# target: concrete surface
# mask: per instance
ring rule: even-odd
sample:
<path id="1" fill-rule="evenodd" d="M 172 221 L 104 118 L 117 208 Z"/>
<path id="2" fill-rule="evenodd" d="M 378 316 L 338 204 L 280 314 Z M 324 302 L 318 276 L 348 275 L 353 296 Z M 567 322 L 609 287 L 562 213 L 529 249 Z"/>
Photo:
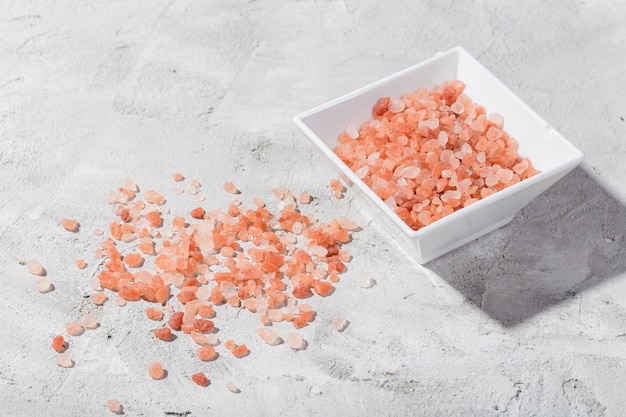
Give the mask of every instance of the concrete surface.
<path id="1" fill-rule="evenodd" d="M 130 416 L 288 415 L 399 416 L 626 416 L 626 297 L 626 163 L 626 89 L 626 4 L 622 1 L 491 2 L 487 1 L 215 1 L 0 1 L 0 266 L 2 334 L 0 341 L 0 414 L 10 416 L 106 416 L 105 400 L 116 397 Z M 519 213 L 512 223 L 422 267 L 410 260 L 368 218 L 350 192 L 339 201 L 329 192 L 330 167 L 291 122 L 293 115 L 457 45 L 462 45 L 586 155 L 583 164 Z M 220 186 L 231 179 L 243 190 L 242 199 L 269 198 L 270 188 L 283 185 L 295 191 L 308 190 L 317 198 L 309 210 L 321 219 L 346 215 L 365 225 L 348 248 L 354 258 L 332 297 L 314 300 L 319 318 L 302 332 L 310 344 L 305 351 L 263 347 L 251 337 L 252 355 L 240 361 L 225 359 L 208 368 L 213 385 L 200 389 L 188 380 L 197 367 L 191 343 L 154 344 L 142 305 L 90 307 L 90 281 L 98 269 L 91 256 L 100 239 L 90 231 L 105 226 L 112 216 L 105 196 L 130 176 L 144 189 L 153 188 L 172 194 L 171 174 L 179 171 L 202 182 L 207 207 L 224 208 L 229 199 Z M 95 311 L 100 327 L 70 341 L 75 368 L 57 368 L 49 339 L 89 309 Z M 44 264 L 56 291 L 40 295 L 22 263 L 35 257 Z M 148 359 L 161 357 L 170 373 L 164 381 L 150 381 L 145 372 Z M 223 328 L 251 332 L 257 323 L 244 314 L 224 316 Z M 62 216 L 80 219 L 82 232 L 71 236 L 57 226 Z M 352 322 L 344 333 L 332 333 L 327 321 L 342 314 Z M 196 200 L 186 194 L 170 200 L 172 212 L 188 210 Z M 357 284 L 368 273 L 378 285 L 365 290 Z M 232 395 L 223 385 L 231 379 L 243 390 Z M 83 272 L 72 266 L 82 256 L 91 264 Z"/>

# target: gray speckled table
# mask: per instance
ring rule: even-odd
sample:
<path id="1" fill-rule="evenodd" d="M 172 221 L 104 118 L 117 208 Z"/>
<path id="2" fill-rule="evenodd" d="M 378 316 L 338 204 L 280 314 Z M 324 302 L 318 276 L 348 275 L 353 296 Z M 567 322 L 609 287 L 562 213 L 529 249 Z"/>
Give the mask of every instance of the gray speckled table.
<path id="1" fill-rule="evenodd" d="M 626 294 L 626 163 L 626 92 L 622 81 L 626 76 L 626 5 L 623 1 L 511 2 L 237 1 L 62 1 L 0 2 L 0 279 L 5 300 L 0 305 L 3 332 L 0 345 L 0 414 L 10 416 L 66 416 L 109 415 L 104 402 L 117 397 L 128 416 L 276 415 L 621 416 L 625 411 Z M 509 225 L 423 266 L 417 265 L 374 225 L 349 190 L 341 201 L 333 198 L 328 183 L 336 174 L 292 123 L 292 116 L 457 45 L 463 46 L 585 154 L 583 164 L 520 212 Z M 250 335 L 251 355 L 239 361 L 225 357 L 210 369 L 212 385 L 201 389 L 188 380 L 197 367 L 191 343 L 156 344 L 151 338 L 152 325 L 142 318 L 144 305 L 92 307 L 90 280 L 99 270 L 91 255 L 101 240 L 90 231 L 105 226 L 112 216 L 105 196 L 130 176 L 144 189 L 159 189 L 171 196 L 171 212 L 189 210 L 196 197 L 172 194 L 174 171 L 201 181 L 206 207 L 225 208 L 230 198 L 220 187 L 232 179 L 242 191 L 241 199 L 271 198 L 270 188 L 285 185 L 295 192 L 308 189 L 316 200 L 307 210 L 321 219 L 346 215 L 364 226 L 348 247 L 353 259 L 332 297 L 312 300 L 318 310 L 316 321 L 302 330 L 310 345 L 303 351 L 264 346 L 252 336 L 258 319 L 244 314 L 224 314 L 222 330 L 237 329 Z M 74 368 L 58 368 L 49 338 L 90 309 L 96 313 L 100 327 L 70 341 Z M 56 290 L 40 295 L 22 263 L 35 257 L 43 263 Z M 160 357 L 170 372 L 164 381 L 150 381 L 145 370 L 150 357 Z M 82 225 L 80 234 L 68 234 L 57 226 L 61 217 L 76 217 Z M 328 320 L 341 314 L 351 321 L 344 333 L 331 331 Z M 360 288 L 359 281 L 367 274 L 377 282 L 373 288 Z M 71 265 L 82 256 L 90 265 L 82 272 Z M 242 389 L 232 395 L 224 386 L 230 379 Z"/>

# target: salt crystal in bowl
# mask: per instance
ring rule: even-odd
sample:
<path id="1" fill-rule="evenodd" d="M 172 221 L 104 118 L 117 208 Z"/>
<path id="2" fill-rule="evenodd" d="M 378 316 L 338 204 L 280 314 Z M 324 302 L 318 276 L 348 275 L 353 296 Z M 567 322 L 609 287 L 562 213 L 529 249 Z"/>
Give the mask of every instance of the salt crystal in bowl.
<path id="1" fill-rule="evenodd" d="M 424 264 L 510 222 L 517 212 L 583 161 L 583 154 L 537 114 L 491 73 L 461 47 L 457 47 L 429 59 L 294 117 L 294 123 L 329 159 L 345 182 L 352 187 L 376 222 L 382 226 L 418 263 Z M 454 212 L 418 230 L 413 230 L 346 165 L 333 151 L 339 144 L 339 137 L 342 132 L 351 130 L 372 118 L 372 107 L 380 97 L 398 98 L 405 94 L 424 88 L 433 89 L 453 80 L 462 80 L 466 85 L 464 93 L 476 103 L 486 108 L 487 112 L 501 114 L 504 119 L 504 128 L 518 143 L 518 152 L 521 157 L 528 158 L 540 173 L 502 190 Z"/>

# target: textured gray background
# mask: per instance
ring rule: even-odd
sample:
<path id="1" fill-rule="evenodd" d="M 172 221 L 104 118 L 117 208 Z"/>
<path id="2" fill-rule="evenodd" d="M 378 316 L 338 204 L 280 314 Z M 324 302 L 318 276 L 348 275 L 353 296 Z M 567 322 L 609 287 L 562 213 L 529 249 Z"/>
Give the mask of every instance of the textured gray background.
<path id="1" fill-rule="evenodd" d="M 0 414 L 10 416 L 68 416 L 107 415 L 105 400 L 117 397 L 128 415 L 312 415 L 625 416 L 626 350 L 626 163 L 626 90 L 626 3 L 622 1 L 489 2 L 485 1 L 99 1 L 4 1 L 0 1 L 0 267 L 2 334 L 0 341 Z M 140 304 L 121 309 L 110 303 L 95 312 L 102 326 L 72 341 L 73 370 L 57 368 L 49 338 L 92 307 L 86 297 L 95 263 L 82 272 L 72 266 L 76 258 L 89 257 L 99 240 L 90 231 L 106 225 L 111 215 L 104 198 L 128 176 L 142 187 L 171 192 L 173 171 L 202 182 L 207 207 L 224 208 L 229 199 L 220 186 L 231 179 L 243 190 L 242 199 L 269 198 L 271 187 L 285 185 L 295 191 L 308 190 L 317 198 L 309 210 L 322 219 L 345 214 L 365 225 L 348 248 L 354 258 L 332 297 L 315 301 L 319 316 L 303 333 L 310 343 L 306 352 L 264 347 L 252 339 L 253 354 L 242 360 L 223 359 L 209 372 L 214 384 L 203 390 L 188 381 L 197 364 L 192 343 L 154 344 Z M 418 266 L 373 224 L 349 191 L 341 201 L 332 198 L 327 185 L 336 174 L 291 122 L 294 115 L 455 46 L 463 46 L 586 155 L 584 163 L 519 213 L 512 223 L 426 265 Z M 35 257 L 44 264 L 57 290 L 43 295 L 34 291 L 35 280 L 21 263 Z M 150 381 L 145 372 L 147 359 L 161 357 L 171 373 L 165 381 Z M 256 318 L 224 316 L 224 327 L 252 335 Z M 70 236 L 56 225 L 61 217 L 76 217 L 84 225 L 80 234 Z M 332 333 L 327 320 L 344 314 L 352 323 L 343 334 Z M 194 198 L 172 198 L 171 211 L 190 209 Z M 228 379 L 237 382 L 243 393 L 234 396 L 223 387 Z M 357 283 L 369 273 L 377 286 L 362 290 Z"/>

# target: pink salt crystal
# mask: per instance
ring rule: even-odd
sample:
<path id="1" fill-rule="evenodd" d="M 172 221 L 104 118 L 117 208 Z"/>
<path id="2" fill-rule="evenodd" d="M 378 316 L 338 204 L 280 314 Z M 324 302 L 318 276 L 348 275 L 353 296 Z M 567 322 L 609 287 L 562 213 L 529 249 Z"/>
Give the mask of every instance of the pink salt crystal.
<path id="1" fill-rule="evenodd" d="M 359 135 L 358 130 L 357 130 L 355 125 L 351 123 L 347 125 L 345 131 L 352 139 L 356 139 Z"/>
<path id="2" fill-rule="evenodd" d="M 339 318 L 332 319 L 331 322 L 331 327 L 335 330 L 339 332 L 343 332 L 347 327 L 349 323 L 349 321 L 342 317 L 337 317 Z"/>
<path id="3" fill-rule="evenodd" d="M 338 222 L 341 228 L 345 230 L 352 231 L 358 229 L 358 223 L 355 222 L 349 219 L 344 216 L 341 216 L 338 220 Z"/>
<path id="4" fill-rule="evenodd" d="M 488 120 L 500 129 L 502 129 L 504 121 L 504 119 L 502 115 L 498 113 L 491 113 L 488 118 Z"/>
<path id="5" fill-rule="evenodd" d="M 311 201 L 311 197 L 309 193 L 305 191 L 301 193 L 298 200 L 300 204 L 309 204 Z"/>
<path id="6" fill-rule="evenodd" d="M 134 181 L 130 178 L 126 178 L 124 181 L 123 186 L 126 189 L 135 192 L 136 192 L 139 190 L 137 186 Z"/>
<path id="7" fill-rule="evenodd" d="M 149 203 L 154 204 L 161 205 L 165 203 L 165 199 L 163 195 L 159 194 L 157 191 L 153 190 L 149 190 L 144 193 L 144 199 Z"/>
<path id="8" fill-rule="evenodd" d="M 214 333 L 207 333 L 209 334 L 205 334 L 206 343 L 209 345 L 215 346 L 219 344 L 219 340 L 216 334 Z"/>
<path id="9" fill-rule="evenodd" d="M 326 256 L 328 252 L 326 248 L 322 246 L 318 245 L 314 245 L 310 247 L 310 253 L 313 255 L 321 257 L 325 257 Z"/>
<path id="10" fill-rule="evenodd" d="M 66 332 L 71 336 L 79 336 L 83 334 L 85 330 L 85 329 L 80 323 L 76 322 L 73 322 L 66 325 Z"/>
<path id="11" fill-rule="evenodd" d="M 123 414 L 123 408 L 121 404 L 118 400 L 112 399 L 111 399 L 106 402 L 106 405 L 110 412 L 120 415 Z"/>
<path id="12" fill-rule="evenodd" d="M 124 307 L 127 303 L 127 301 L 123 298 L 119 296 L 117 296 L 115 300 L 117 306 L 122 307 Z"/>
<path id="13" fill-rule="evenodd" d="M 437 118 L 430 118 L 432 119 L 424 120 L 420 121 L 418 125 L 420 129 L 421 128 L 427 128 L 433 130 L 437 129 L 438 126 L 439 128 L 439 119 Z"/>
<path id="14" fill-rule="evenodd" d="M 103 231 L 100 229 L 96 228 L 95 230 L 94 228 L 94 234 L 98 236 L 99 236 L 103 235 Z"/>
<path id="15" fill-rule="evenodd" d="M 91 330 L 96 329 L 99 325 L 95 317 L 92 313 L 88 312 L 90 313 L 85 314 L 81 320 L 80 323 L 85 329 Z"/>
<path id="16" fill-rule="evenodd" d="M 39 261 L 32 259 L 34 260 L 29 260 L 26 265 L 27 269 L 31 274 L 40 276 L 44 276 L 46 275 L 46 271 L 45 270 Z"/>
<path id="17" fill-rule="evenodd" d="M 489 174 L 485 179 L 485 185 L 488 187 L 492 187 L 496 185 L 499 181 L 499 175 L 497 174 Z"/>
<path id="18" fill-rule="evenodd" d="M 190 185 L 195 188 L 199 188 L 201 187 L 201 183 L 197 179 L 193 179 L 190 181 Z"/>
<path id="19" fill-rule="evenodd" d="M 74 366 L 74 362 L 69 355 L 70 354 L 64 353 L 60 353 L 56 358 L 56 362 L 59 367 L 68 368 L 70 368 Z"/>
<path id="20" fill-rule="evenodd" d="M 410 179 L 414 179 L 420 174 L 421 170 L 419 167 L 410 165 L 411 166 L 406 166 L 395 172 L 396 177 L 401 177 Z"/>
<path id="21" fill-rule="evenodd" d="M 226 385 L 227 389 L 231 392 L 234 393 L 238 393 L 242 392 L 240 390 L 233 382 L 229 381 L 228 381 Z"/>
<path id="22" fill-rule="evenodd" d="M 492 127 L 489 127 L 485 135 L 488 140 L 493 141 L 500 139 L 502 136 L 502 131 L 498 128 L 494 126 L 490 126 Z"/>
<path id="23" fill-rule="evenodd" d="M 441 145 L 445 147 L 447 145 L 449 136 L 447 132 L 443 131 L 440 131 L 438 135 L 438 140 Z"/>
<path id="24" fill-rule="evenodd" d="M 198 189 L 193 187 L 189 187 L 187 190 L 187 193 L 191 195 L 197 195 L 199 191 L 198 190 Z"/>
<path id="25" fill-rule="evenodd" d="M 267 314 L 268 318 L 273 322 L 278 322 L 283 321 L 284 316 L 281 310 L 279 309 L 270 309 Z"/>
<path id="26" fill-rule="evenodd" d="M 450 106 L 450 107 L 453 112 L 460 115 L 461 114 L 464 112 L 464 108 L 463 104 L 457 101 Z"/>
<path id="27" fill-rule="evenodd" d="M 227 192 L 233 194 L 240 194 L 240 192 L 233 182 L 228 181 L 224 183 L 223 189 Z"/>
<path id="28" fill-rule="evenodd" d="M 196 197 L 196 201 L 201 202 L 205 200 L 205 197 L 204 196 L 200 196 L 200 195 Z"/>
<path id="29" fill-rule="evenodd" d="M 267 328 L 257 328 L 257 333 L 262 340 L 268 345 L 273 346 L 283 343 L 283 340 L 278 334 L 275 330 Z"/>
<path id="30" fill-rule="evenodd" d="M 363 179 L 364 178 L 368 175 L 369 171 L 369 166 L 365 165 L 355 171 L 355 173 L 359 179 Z"/>
<path id="31" fill-rule="evenodd" d="M 398 113 L 402 112 L 405 108 L 405 104 L 399 99 L 395 98 L 391 98 L 389 103 L 388 110 L 392 112 L 393 113 Z"/>
<path id="32" fill-rule="evenodd" d="M 175 194 L 179 195 L 184 193 L 184 190 L 181 188 L 174 188 L 173 191 Z"/>
<path id="33" fill-rule="evenodd" d="M 54 286 L 52 285 L 47 277 L 43 277 L 37 281 L 36 286 L 37 291 L 41 293 L 46 293 L 50 292 L 54 290 Z"/>
<path id="34" fill-rule="evenodd" d="M 307 347 L 307 343 L 303 337 L 299 334 L 294 332 L 290 332 L 287 336 L 287 345 L 292 349 L 297 351 L 299 350 L 303 350 Z"/>
<path id="35" fill-rule="evenodd" d="M 368 275 L 363 275 L 359 280 L 359 286 L 362 288 L 370 288 L 374 286 L 375 284 L 375 280 Z"/>

